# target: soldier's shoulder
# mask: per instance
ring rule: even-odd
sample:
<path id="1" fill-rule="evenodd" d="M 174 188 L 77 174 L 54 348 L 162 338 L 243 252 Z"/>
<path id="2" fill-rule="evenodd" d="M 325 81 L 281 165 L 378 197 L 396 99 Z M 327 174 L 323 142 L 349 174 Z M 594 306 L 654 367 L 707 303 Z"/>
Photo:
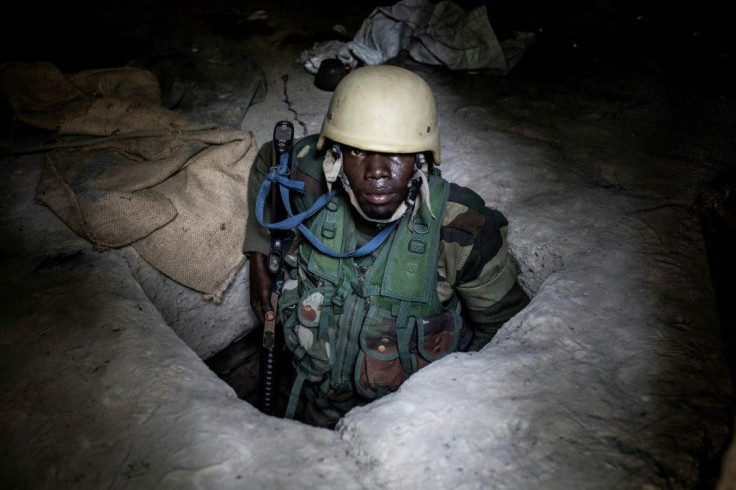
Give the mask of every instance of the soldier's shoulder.
<path id="1" fill-rule="evenodd" d="M 494 258 L 502 250 L 505 239 L 505 232 L 508 222 L 502 213 L 487 206 L 483 199 L 475 191 L 455 184 L 451 184 L 450 193 L 442 222 L 441 239 L 445 245 L 443 249 L 448 263 L 453 261 L 446 257 L 455 257 L 458 270 L 464 270 L 468 273 L 462 277 L 458 276 L 458 280 L 467 281 L 473 278 L 483 269 L 484 265 Z"/>
<path id="2" fill-rule="evenodd" d="M 454 183 L 450 183 L 449 195 L 445 214 L 443 218 L 443 226 L 447 226 L 464 230 L 474 233 L 480 228 L 490 225 L 494 228 L 499 229 L 508 226 L 508 222 L 503 213 L 486 205 L 485 201 L 478 193 L 471 189 Z"/>
<path id="3" fill-rule="evenodd" d="M 323 166 L 324 152 L 316 149 L 319 134 L 313 134 L 301 138 L 295 142 L 293 152 L 298 168 L 303 172 L 315 179 L 320 181 L 324 180 Z"/>
<path id="4" fill-rule="evenodd" d="M 316 146 L 319 135 L 317 134 L 313 134 L 295 140 L 292 155 L 299 160 L 310 161 L 316 159 L 318 155 L 324 155 L 324 152 L 317 150 Z M 273 140 L 270 140 L 260 146 L 259 151 L 264 154 L 271 154 L 273 151 Z M 319 162 L 321 165 L 321 158 Z"/>

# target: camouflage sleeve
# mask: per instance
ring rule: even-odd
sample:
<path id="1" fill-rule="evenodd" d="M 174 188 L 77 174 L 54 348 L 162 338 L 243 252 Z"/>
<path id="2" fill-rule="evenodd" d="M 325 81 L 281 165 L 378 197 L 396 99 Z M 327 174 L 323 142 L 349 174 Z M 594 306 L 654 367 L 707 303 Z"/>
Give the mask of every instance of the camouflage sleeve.
<path id="1" fill-rule="evenodd" d="M 513 316 L 524 308 L 529 302 L 529 298 L 519 284 L 515 281 L 512 287 L 504 297 L 496 303 L 485 310 L 477 311 L 469 310 L 465 312 L 465 321 L 470 325 L 473 330 L 473 337 L 467 351 L 477 351 L 489 342 L 503 325 L 507 321 Z"/>
<path id="2" fill-rule="evenodd" d="M 462 302 L 464 319 L 472 327 L 474 335 L 469 350 L 476 350 L 486 344 L 501 326 L 528 303 L 528 298 L 517 283 L 517 269 L 508 252 L 506 236 L 509 223 L 500 212 L 487 208 L 481 198 L 471 190 L 451 184 L 450 196 L 443 222 L 441 250 L 442 263 L 446 288 L 454 290 Z"/>

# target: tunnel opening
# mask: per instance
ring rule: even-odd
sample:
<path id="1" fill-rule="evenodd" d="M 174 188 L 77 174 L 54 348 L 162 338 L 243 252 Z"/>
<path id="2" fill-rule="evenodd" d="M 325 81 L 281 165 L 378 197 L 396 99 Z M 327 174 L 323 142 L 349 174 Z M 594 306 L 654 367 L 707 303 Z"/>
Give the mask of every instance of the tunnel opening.
<path id="1" fill-rule="evenodd" d="M 292 361 L 292 354 L 284 346 L 280 323 L 277 327 L 277 344 L 283 348 L 275 351 L 272 369 L 266 366 L 268 353 L 263 347 L 263 325 L 258 325 L 230 343 L 230 344 L 203 360 L 207 367 L 234 390 L 238 398 L 261 410 L 265 414 L 280 417 L 284 417 L 295 380 L 296 374 Z M 530 265 L 511 253 L 510 257 L 519 274 L 519 284 L 532 300 L 536 291 L 529 290 L 527 283 L 540 280 L 538 271 L 533 271 Z M 264 388 L 264 376 L 272 376 L 275 380 L 274 388 Z M 302 421 L 304 408 L 300 402 L 296 409 L 295 420 Z M 541 274 L 550 274 L 549 270 Z M 529 277 L 534 275 L 538 276 L 533 279 Z M 270 391 L 264 394 L 265 389 Z M 267 368 L 269 374 L 265 375 Z"/>
<path id="2" fill-rule="evenodd" d="M 229 345 L 224 349 L 205 360 L 205 364 L 220 378 L 233 388 L 238 397 L 263 411 L 263 395 L 260 380 L 261 371 L 265 369 L 263 365 L 264 354 L 263 349 L 263 326 L 249 332 Z M 274 392 L 274 402 L 271 414 L 282 418 L 285 412 L 290 391 L 294 381 L 294 376 L 290 356 L 287 351 L 277 352 L 276 359 L 276 388 Z"/>

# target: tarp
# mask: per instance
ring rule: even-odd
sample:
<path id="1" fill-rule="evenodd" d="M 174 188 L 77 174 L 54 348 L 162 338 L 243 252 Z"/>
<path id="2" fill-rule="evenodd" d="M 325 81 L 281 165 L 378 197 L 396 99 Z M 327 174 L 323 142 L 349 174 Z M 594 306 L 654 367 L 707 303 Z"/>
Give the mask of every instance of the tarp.
<path id="1" fill-rule="evenodd" d="M 381 64 L 394 57 L 405 49 L 415 61 L 432 65 L 443 65 L 454 70 L 486 70 L 500 74 L 506 74 L 513 68 L 535 38 L 532 33 L 518 32 L 514 38 L 499 42 L 488 18 L 486 7 L 482 6 L 466 11 L 453 1 L 442 1 L 435 4 L 427 0 L 403 0 L 391 6 L 376 8 L 364 22 L 352 40 L 346 43 L 332 41 L 318 45 L 304 55 L 302 61 L 306 69 L 315 74 L 322 59 L 336 57 L 352 68 L 361 62 L 368 65 Z"/>

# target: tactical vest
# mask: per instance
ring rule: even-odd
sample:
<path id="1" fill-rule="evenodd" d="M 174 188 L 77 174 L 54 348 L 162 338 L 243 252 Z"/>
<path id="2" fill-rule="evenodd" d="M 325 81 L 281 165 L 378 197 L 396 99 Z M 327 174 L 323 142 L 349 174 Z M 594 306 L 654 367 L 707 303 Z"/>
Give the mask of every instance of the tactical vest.
<path id="1" fill-rule="evenodd" d="M 456 296 L 445 305 L 438 300 L 436 284 L 442 218 L 449 193 L 449 184 L 438 176 L 430 175 L 429 182 L 433 219 L 426 205 L 422 205 L 409 228 L 411 211 L 407 212 L 395 231 L 373 255 L 357 259 L 338 259 L 317 252 L 307 242 L 299 246 L 297 276 L 286 282 L 279 307 L 283 321 L 285 344 L 293 354 L 298 375 L 289 404 L 292 412 L 303 380 L 322 381 L 321 392 L 354 393 L 368 399 L 375 399 L 395 390 L 413 373 L 432 362 L 457 349 L 463 327 Z M 330 249 L 343 252 L 355 250 L 359 245 L 349 199 L 341 193 L 314 217 L 309 228 Z"/>

